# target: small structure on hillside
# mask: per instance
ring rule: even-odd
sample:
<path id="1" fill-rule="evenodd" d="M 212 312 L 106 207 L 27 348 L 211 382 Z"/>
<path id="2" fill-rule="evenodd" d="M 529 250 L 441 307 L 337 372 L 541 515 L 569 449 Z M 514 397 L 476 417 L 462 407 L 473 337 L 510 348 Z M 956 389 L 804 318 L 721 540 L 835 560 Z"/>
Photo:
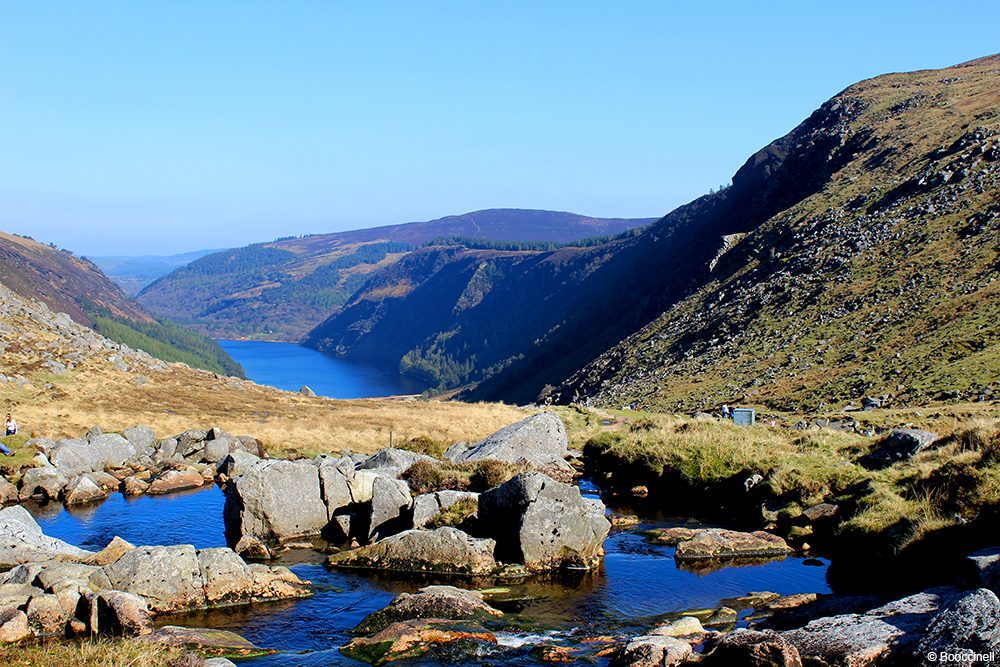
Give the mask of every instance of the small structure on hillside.
<path id="1" fill-rule="evenodd" d="M 753 426 L 755 423 L 755 410 L 750 408 L 733 408 L 731 411 L 733 423 L 737 425 L 746 426 Z"/>

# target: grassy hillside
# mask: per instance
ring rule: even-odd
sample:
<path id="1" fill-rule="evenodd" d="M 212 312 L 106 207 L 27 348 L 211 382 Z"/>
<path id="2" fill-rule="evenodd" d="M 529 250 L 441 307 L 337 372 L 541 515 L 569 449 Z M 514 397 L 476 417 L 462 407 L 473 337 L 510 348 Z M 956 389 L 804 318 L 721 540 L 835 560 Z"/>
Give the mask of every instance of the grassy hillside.
<path id="1" fill-rule="evenodd" d="M 114 341 L 142 350 L 165 361 L 177 361 L 215 372 L 243 377 L 243 370 L 214 341 L 168 321 L 155 319 L 129 298 L 90 260 L 75 257 L 71 252 L 42 244 L 30 239 L 0 232 L 0 283 L 22 296 L 41 301 L 55 311 L 65 313 L 78 323 L 95 329 Z"/>
<path id="2" fill-rule="evenodd" d="M 682 206 L 641 232 L 594 247 L 518 253 L 461 250 L 401 264 L 385 272 L 312 336 L 313 342 L 357 356 L 391 357 L 406 370 L 423 374 L 436 368 L 445 384 L 478 383 L 463 395 L 471 399 L 569 402 L 588 398 L 606 406 L 638 402 L 660 408 L 692 410 L 724 402 L 759 402 L 776 409 L 812 409 L 824 402 L 856 400 L 871 393 L 913 403 L 945 395 L 974 397 L 997 377 L 997 284 L 997 141 L 1000 81 L 996 57 L 939 71 L 889 75 L 860 83 L 831 99 L 789 134 L 758 151 L 733 177 L 731 186 Z"/>
<path id="3" fill-rule="evenodd" d="M 689 296 L 569 380 L 553 394 L 563 401 L 586 396 L 601 403 L 616 404 L 637 400 L 650 407 L 691 409 L 738 401 L 789 410 L 817 408 L 824 403 L 844 407 L 870 395 L 909 405 L 941 399 L 992 397 L 1000 369 L 1000 195 L 1000 57 L 991 57 L 946 70 L 887 75 L 852 86 L 817 111 L 823 122 L 795 131 L 798 146 L 834 140 L 833 172 L 808 195 L 736 240 Z M 778 169 L 792 168 L 790 155 Z"/>
<path id="4" fill-rule="evenodd" d="M 614 234 L 651 223 L 651 219 L 597 219 L 569 213 L 498 208 L 423 222 L 328 234 L 294 237 L 212 254 L 175 271 L 149 285 L 136 298 L 153 312 L 192 326 L 215 337 L 246 337 L 276 340 L 298 340 L 348 301 L 373 273 L 393 263 L 411 251 L 437 238 L 472 237 L 489 242 L 523 243 L 528 242 L 562 243 L 607 234 Z"/>

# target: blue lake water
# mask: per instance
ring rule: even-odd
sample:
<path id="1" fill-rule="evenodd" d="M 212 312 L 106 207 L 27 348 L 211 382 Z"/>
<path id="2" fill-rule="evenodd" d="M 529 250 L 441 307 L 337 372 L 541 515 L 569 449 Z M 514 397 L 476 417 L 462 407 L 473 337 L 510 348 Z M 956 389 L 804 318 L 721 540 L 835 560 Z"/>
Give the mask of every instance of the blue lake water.
<path id="1" fill-rule="evenodd" d="M 586 637 L 621 633 L 634 636 L 648 630 L 664 613 L 718 606 L 720 599 L 768 589 L 781 594 L 830 591 L 825 578 L 827 561 L 794 558 L 700 572 L 677 567 L 671 547 L 646 544 L 637 530 L 615 530 L 605 542 L 606 555 L 601 566 L 593 572 L 573 573 L 509 586 L 515 594 L 529 600 L 492 625 L 501 644 L 472 659 L 425 658 L 401 663 L 415 667 L 447 664 L 508 665 L 545 665 L 530 650 L 539 643 L 569 646 L 584 646 Z M 366 615 L 382 607 L 400 592 L 411 591 L 429 582 L 408 577 L 335 571 L 322 566 L 324 554 L 308 549 L 287 551 L 279 561 L 316 586 L 316 594 L 310 598 L 159 617 L 158 623 L 231 629 L 263 647 L 279 650 L 277 655 L 239 662 L 260 667 L 319 667 L 329 665 L 361 665 L 341 655 L 338 649 L 352 638 L 351 631 Z M 66 509 L 56 504 L 28 507 L 46 534 L 92 550 L 101 549 L 116 534 L 138 545 L 192 543 L 199 548 L 223 546 L 223 494 L 215 487 L 183 493 L 127 499 L 116 493 L 103 503 L 83 508 Z M 662 517 L 649 517 L 639 528 L 677 524 Z M 606 659 L 576 661 L 580 665 L 607 665 Z M 434 582 L 477 586 L 461 579 Z"/>
<path id="2" fill-rule="evenodd" d="M 295 392 L 305 385 L 321 396 L 344 399 L 363 398 L 421 393 L 427 386 L 393 372 L 360 362 L 350 361 L 295 344 L 254 341 L 218 340 L 219 344 L 232 358 L 243 366 L 248 379 L 257 383 Z"/>

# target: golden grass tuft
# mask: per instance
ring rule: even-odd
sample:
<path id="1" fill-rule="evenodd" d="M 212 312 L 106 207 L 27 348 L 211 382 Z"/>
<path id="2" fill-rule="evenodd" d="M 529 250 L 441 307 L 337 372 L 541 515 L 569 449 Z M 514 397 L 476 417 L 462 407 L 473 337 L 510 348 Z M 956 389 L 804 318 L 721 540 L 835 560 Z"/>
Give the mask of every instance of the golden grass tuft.
<path id="1" fill-rule="evenodd" d="M 0 663 L 7 667 L 200 667 L 206 662 L 202 657 L 185 650 L 160 644 L 120 639 L 84 640 L 80 643 L 55 641 L 0 646 Z"/>

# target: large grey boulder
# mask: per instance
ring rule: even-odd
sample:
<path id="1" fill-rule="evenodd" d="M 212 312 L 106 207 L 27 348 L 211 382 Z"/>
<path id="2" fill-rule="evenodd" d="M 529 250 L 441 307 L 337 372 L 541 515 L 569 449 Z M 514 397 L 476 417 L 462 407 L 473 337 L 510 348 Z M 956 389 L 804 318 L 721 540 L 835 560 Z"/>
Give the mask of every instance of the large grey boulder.
<path id="1" fill-rule="evenodd" d="M 119 434 L 102 434 L 91 435 L 88 440 L 72 439 L 58 441 L 47 454 L 51 463 L 65 475 L 70 477 L 89 472 L 102 471 L 108 467 L 120 467 L 129 459 L 137 455 L 136 447 Z"/>
<path id="2" fill-rule="evenodd" d="M 444 511 L 461 501 L 466 501 L 474 504 L 478 507 L 478 493 L 452 490 L 444 490 L 426 494 L 422 494 L 414 498 L 412 506 L 412 522 L 414 528 L 423 528 L 429 524 Z"/>
<path id="3" fill-rule="evenodd" d="M 371 504 L 369 539 L 375 541 L 396 533 L 412 525 L 408 515 L 412 500 L 407 482 L 390 477 L 380 476 L 374 480 Z"/>
<path id="4" fill-rule="evenodd" d="M 956 601 L 960 594 L 953 589 L 943 588 L 930 590 L 904 598 L 861 614 L 844 614 L 816 619 L 801 628 L 780 633 L 788 642 L 795 646 L 805 664 L 858 666 L 893 664 L 907 664 L 918 649 L 918 643 L 936 614 Z"/>
<path id="5" fill-rule="evenodd" d="M 603 513 L 603 504 L 583 499 L 577 487 L 554 480 L 539 472 L 526 472 L 479 496 L 478 522 L 490 537 L 497 540 L 497 559 L 506 562 L 523 563 L 529 570 L 540 571 L 564 567 L 591 568 L 597 565 L 603 553 L 603 542 L 612 526 Z"/>
<path id="6" fill-rule="evenodd" d="M 224 519 L 227 543 L 235 546 L 245 534 L 265 541 L 271 540 L 281 542 L 319 534 L 328 523 L 328 512 L 322 498 L 318 468 L 308 461 L 262 460 L 228 481 L 225 487 Z"/>
<path id="7" fill-rule="evenodd" d="M 454 462 L 468 462 L 492 459 L 513 463 L 523 463 L 559 475 L 573 473 L 573 468 L 564 460 L 568 453 L 566 432 L 562 421 L 554 413 L 542 413 L 528 418 L 506 427 L 462 451 L 452 448 L 446 456 Z"/>
<path id="8" fill-rule="evenodd" d="M 388 474 L 397 474 L 405 470 L 418 461 L 423 461 L 434 463 L 437 461 L 432 457 L 407 450 L 392 447 L 383 449 L 364 460 L 357 467 L 361 470 L 378 470 Z"/>
<path id="9" fill-rule="evenodd" d="M 984 664 L 1000 664 L 1000 601 L 994 593 L 988 589 L 978 589 L 966 593 L 950 606 L 935 617 L 925 630 L 914 657 L 919 659 L 934 653 L 939 656 L 944 654 L 955 655 L 963 653 L 986 655 L 993 653 L 995 660 Z"/>
<path id="10" fill-rule="evenodd" d="M 190 545 L 138 547 L 126 553 L 119 559 L 103 568 L 113 588 L 138 595 L 145 599 L 151 611 L 160 613 L 207 606 L 201 571 L 201 566 L 194 547 Z"/>
<path id="11" fill-rule="evenodd" d="M 318 456 L 314 462 L 318 467 L 323 500 L 331 517 L 339 510 L 354 505 L 370 502 L 373 497 L 374 481 L 379 475 L 368 470 L 356 470 L 354 461 L 348 457 L 334 458 L 327 456 Z"/>
<path id="12" fill-rule="evenodd" d="M 685 641 L 673 637 L 654 635 L 635 637 L 620 648 L 611 661 L 611 667 L 668 667 L 683 664 L 692 653 L 692 647 Z"/>
<path id="13" fill-rule="evenodd" d="M 93 554 L 57 539 L 46 536 L 27 510 L 20 506 L 11 506 L 0 511 L 0 567 L 10 567 L 21 564 L 52 559 L 59 557 L 74 559 L 82 559 L 92 556 Z"/>
<path id="14" fill-rule="evenodd" d="M 19 494 L 16 486 L 3 477 L 0 477 L 0 507 L 4 506 L 4 505 L 18 502 Z"/>
<path id="15" fill-rule="evenodd" d="M 20 484 L 19 499 L 23 501 L 28 499 L 35 495 L 40 495 L 47 500 L 54 501 L 60 498 L 64 488 L 69 482 L 70 478 L 59 469 L 54 467 L 40 467 L 38 468 L 30 468 L 24 472 Z"/>
<path id="16" fill-rule="evenodd" d="M 65 503 L 68 505 L 78 505 L 95 502 L 102 501 L 107 498 L 108 494 L 102 489 L 89 477 L 82 475 L 72 481 L 65 489 Z"/>
<path id="17" fill-rule="evenodd" d="M 939 438 L 936 434 L 923 430 L 898 428 L 890 432 L 881 442 L 877 444 L 874 450 L 860 459 L 859 463 L 868 468 L 875 469 L 880 469 L 888 467 L 895 463 L 911 459 L 919 453 L 929 448 Z"/>
<path id="18" fill-rule="evenodd" d="M 139 453 L 152 454 L 156 443 L 156 438 L 155 433 L 150 427 L 143 425 L 138 425 L 122 431 L 122 435 L 135 449 Z"/>
<path id="19" fill-rule="evenodd" d="M 218 462 L 216 469 L 217 475 L 221 475 L 228 479 L 243 473 L 261 461 L 260 457 L 242 450 L 238 450 L 230 453 Z"/>
<path id="20" fill-rule="evenodd" d="M 98 620 L 98 627 L 92 630 L 104 635 L 123 636 L 138 636 L 147 635 L 153 631 L 153 619 L 146 601 L 140 596 L 130 593 L 114 590 L 105 590 L 96 595 L 96 616 Z"/>
<path id="21" fill-rule="evenodd" d="M 409 530 L 364 547 L 332 554 L 326 562 L 333 567 L 414 572 L 443 573 L 469 575 L 488 575 L 497 572 L 498 566 L 493 554 L 496 543 L 491 539 L 474 538 L 456 528 L 444 527 L 432 531 L 418 530 Z"/>

